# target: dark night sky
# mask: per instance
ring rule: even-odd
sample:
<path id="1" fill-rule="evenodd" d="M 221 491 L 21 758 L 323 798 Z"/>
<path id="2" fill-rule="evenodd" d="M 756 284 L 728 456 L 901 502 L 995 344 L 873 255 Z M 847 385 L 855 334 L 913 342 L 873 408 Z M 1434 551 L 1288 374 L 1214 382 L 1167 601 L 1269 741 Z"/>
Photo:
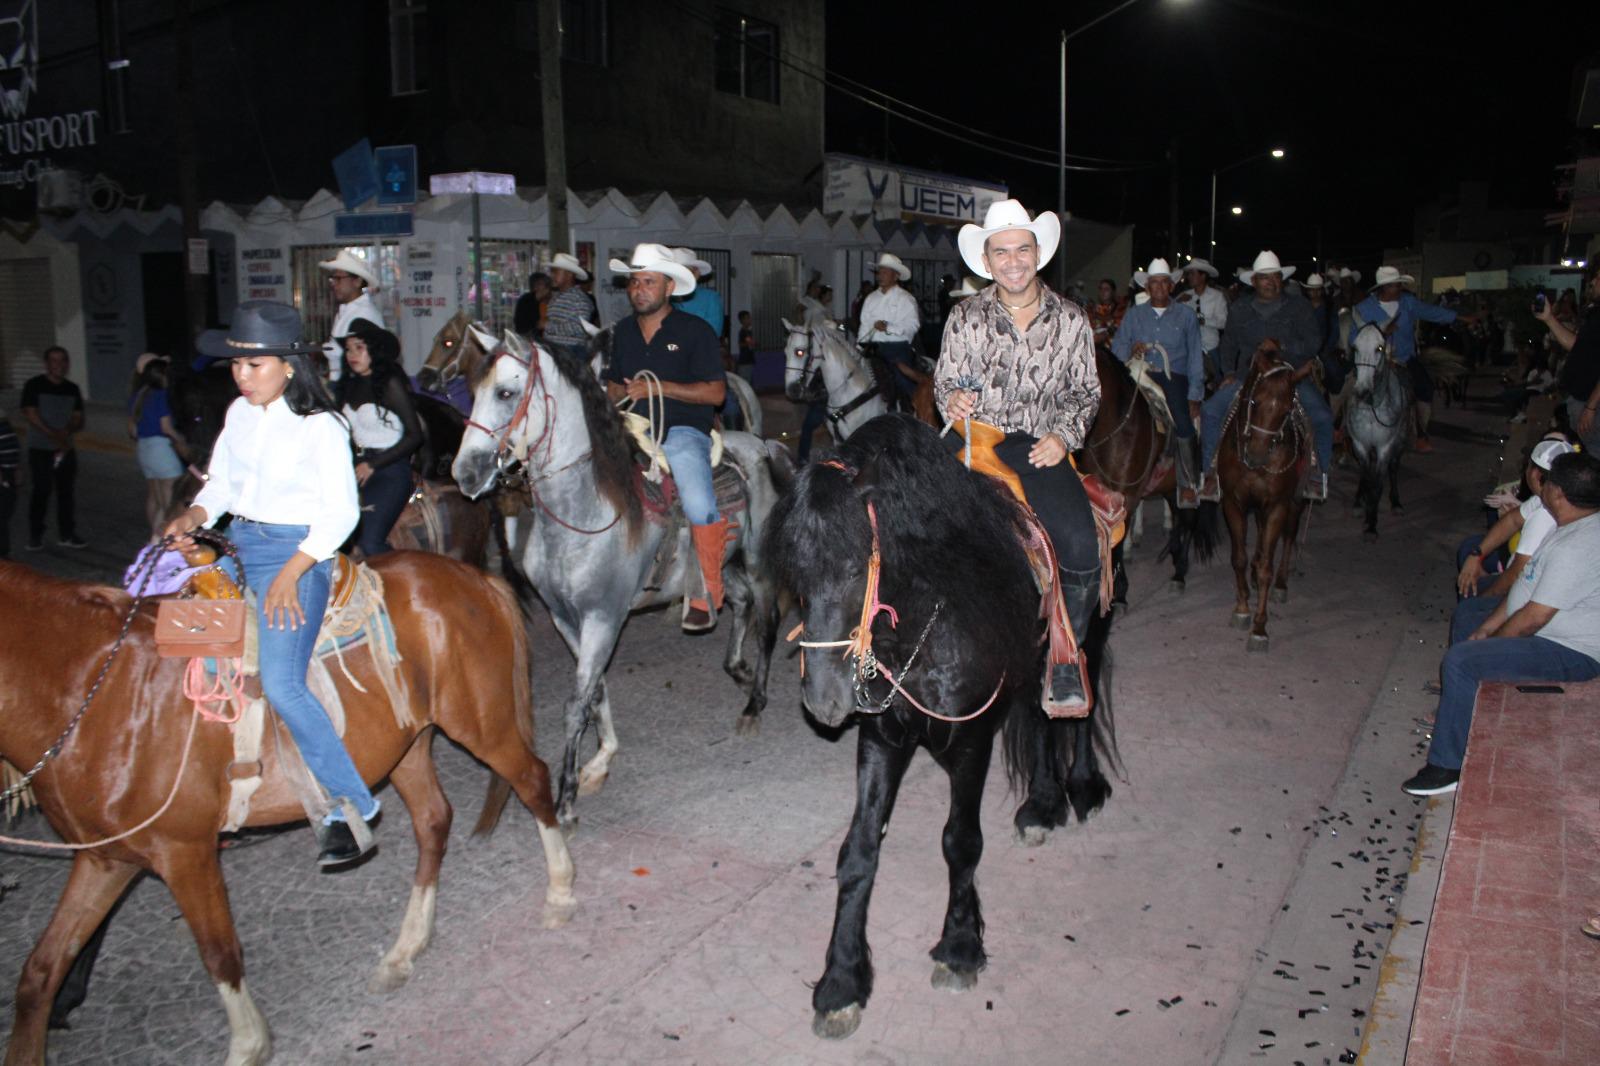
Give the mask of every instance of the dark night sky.
<path id="1" fill-rule="evenodd" d="M 1280 143 L 1289 151 L 1287 161 L 1259 160 L 1220 177 L 1218 199 L 1219 267 L 1229 270 L 1261 247 L 1274 247 L 1287 262 L 1306 263 L 1322 244 L 1323 257 L 1375 264 L 1382 246 L 1410 244 L 1414 209 L 1470 178 L 1492 181 L 1491 206 L 1555 208 L 1553 167 L 1574 157 L 1568 110 L 1573 65 L 1600 46 L 1600 3 L 1481 5 L 1350 0 L 1321 4 L 1279 0 L 1144 0 L 1071 40 L 1068 61 L 1068 151 L 1118 159 L 1159 160 L 1176 137 L 1179 159 L 1180 233 L 1206 241 L 1211 169 Z M 971 6 L 972 16 L 934 17 L 924 2 L 828 0 L 828 66 L 836 71 L 966 124 L 1053 150 L 1057 136 L 1059 35 L 1113 8 L 1118 0 L 1045 5 Z M 1003 179 L 1032 210 L 1056 206 L 1055 170 L 973 149 L 891 118 L 887 137 L 891 160 L 971 177 Z M 1068 206 L 1086 218 L 1137 223 L 1135 257 L 1155 255 L 1169 217 L 1169 171 L 1164 168 L 1132 175 L 1068 174 Z M 881 158 L 885 152 L 883 113 L 829 92 L 827 148 Z M 1227 215 L 1233 202 L 1247 209 L 1241 220 Z"/>

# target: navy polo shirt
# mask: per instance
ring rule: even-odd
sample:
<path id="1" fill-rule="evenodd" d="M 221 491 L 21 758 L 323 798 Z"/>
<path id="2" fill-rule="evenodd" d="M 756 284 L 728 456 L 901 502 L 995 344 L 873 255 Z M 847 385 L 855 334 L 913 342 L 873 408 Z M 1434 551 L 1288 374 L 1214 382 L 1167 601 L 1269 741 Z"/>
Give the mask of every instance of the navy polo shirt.
<path id="1" fill-rule="evenodd" d="M 606 381 L 620 383 L 646 369 L 665 382 L 685 384 L 725 381 L 718 338 L 707 323 L 694 315 L 674 309 L 667 314 L 650 342 L 645 342 L 636 316 L 630 316 L 617 324 L 613 332 L 611 362 L 604 375 Z M 686 426 L 710 434 L 716 409 L 713 405 L 691 404 L 669 398 L 664 401 L 665 429 Z"/>

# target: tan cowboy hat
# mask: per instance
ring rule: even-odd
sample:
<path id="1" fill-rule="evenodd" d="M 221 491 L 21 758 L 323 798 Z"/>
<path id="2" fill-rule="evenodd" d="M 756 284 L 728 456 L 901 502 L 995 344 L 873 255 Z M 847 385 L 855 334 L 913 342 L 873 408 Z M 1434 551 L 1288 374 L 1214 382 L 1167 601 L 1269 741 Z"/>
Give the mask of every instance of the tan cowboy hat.
<path id="1" fill-rule="evenodd" d="M 1296 267 L 1290 266 L 1286 267 L 1282 266 L 1277 255 L 1269 250 L 1264 250 L 1258 254 L 1249 270 L 1241 269 L 1238 273 L 1239 280 L 1246 285 L 1252 284 L 1255 274 L 1260 273 L 1265 274 L 1278 273 L 1283 280 L 1287 280 L 1295 274 Z"/>
<path id="2" fill-rule="evenodd" d="M 696 286 L 695 276 L 692 270 L 678 261 L 669 249 L 658 243 L 639 243 L 633 250 L 629 263 L 614 258 L 609 261 L 609 268 L 613 273 L 630 274 L 645 272 L 659 273 L 673 280 L 675 286 L 673 295 L 682 296 L 692 293 Z"/>
<path id="3" fill-rule="evenodd" d="M 893 269 L 901 281 L 909 280 L 911 276 L 911 271 L 902 261 L 899 257 L 891 253 L 883 252 L 874 266 L 874 270 L 881 269 Z"/>
<path id="4" fill-rule="evenodd" d="M 992 280 L 992 275 L 983 265 L 983 254 L 987 239 L 994 234 L 1015 229 L 1026 229 L 1033 233 L 1039 247 L 1038 269 L 1042 269 L 1051 259 L 1059 246 L 1061 233 L 1060 220 L 1053 212 L 1046 211 L 1031 219 L 1020 201 L 1013 199 L 994 201 L 987 207 L 983 225 L 965 224 L 958 233 L 958 245 L 964 262 L 977 276 Z"/>
<path id="5" fill-rule="evenodd" d="M 586 281 L 589 277 L 588 273 L 574 256 L 566 252 L 557 252 L 551 258 L 548 264 L 548 269 L 561 269 L 573 274 L 578 281 Z"/>
<path id="6" fill-rule="evenodd" d="M 676 261 L 694 271 L 698 278 L 708 277 L 713 271 L 711 264 L 697 256 L 692 248 L 675 247 L 670 250 Z"/>
<path id="7" fill-rule="evenodd" d="M 1152 260 L 1146 270 L 1138 270 L 1133 273 L 1133 283 L 1140 288 L 1146 288 L 1150 279 L 1163 277 L 1175 282 L 1178 276 L 1170 267 L 1165 259 L 1159 257 Z"/>
<path id="8" fill-rule="evenodd" d="M 1320 289 L 1325 287 L 1324 277 L 1319 273 L 1314 272 L 1301 282 L 1302 288 L 1309 289 Z"/>
<path id="9" fill-rule="evenodd" d="M 342 271 L 359 277 L 371 288 L 377 288 L 377 277 L 373 267 L 347 250 L 342 248 L 333 259 L 319 262 L 319 268 L 327 272 Z"/>
<path id="10" fill-rule="evenodd" d="M 1213 278 L 1219 277 L 1219 271 L 1204 258 L 1191 258 L 1182 269 L 1182 273 L 1186 274 L 1192 271 L 1200 271 Z"/>
<path id="11" fill-rule="evenodd" d="M 1369 288 L 1369 292 L 1373 291 L 1390 284 L 1400 283 L 1405 285 L 1414 284 L 1415 280 L 1413 276 L 1402 273 L 1399 269 L 1392 266 L 1385 265 L 1379 267 L 1374 278 L 1374 284 Z"/>
<path id="12" fill-rule="evenodd" d="M 954 299 L 959 299 L 979 294 L 986 287 L 982 279 L 967 274 L 963 279 L 961 286 L 948 292 L 948 296 Z"/>

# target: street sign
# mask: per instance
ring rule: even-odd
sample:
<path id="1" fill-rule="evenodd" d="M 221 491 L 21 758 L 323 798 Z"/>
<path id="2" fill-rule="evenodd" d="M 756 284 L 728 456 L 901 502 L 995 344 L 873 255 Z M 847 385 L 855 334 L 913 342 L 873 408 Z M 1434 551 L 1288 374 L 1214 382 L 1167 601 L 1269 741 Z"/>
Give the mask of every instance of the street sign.
<path id="1" fill-rule="evenodd" d="M 410 205 L 416 203 L 418 186 L 417 153 L 416 145 L 384 146 L 376 149 L 375 156 L 376 169 L 379 181 L 377 201 L 380 205 Z"/>
<path id="2" fill-rule="evenodd" d="M 515 195 L 516 189 L 514 175 L 489 172 L 457 172 L 430 176 L 430 193 L 434 195 L 475 193 L 493 195 Z"/>
<path id="3" fill-rule="evenodd" d="M 411 211 L 396 212 L 344 214 L 335 216 L 335 236 L 341 238 L 361 239 L 381 237 L 410 236 L 414 231 L 414 217 Z"/>
<path id="4" fill-rule="evenodd" d="M 379 192 L 379 182 L 372 149 L 368 139 L 364 138 L 333 158 L 333 167 L 340 189 L 341 197 L 347 209 L 353 210 Z"/>

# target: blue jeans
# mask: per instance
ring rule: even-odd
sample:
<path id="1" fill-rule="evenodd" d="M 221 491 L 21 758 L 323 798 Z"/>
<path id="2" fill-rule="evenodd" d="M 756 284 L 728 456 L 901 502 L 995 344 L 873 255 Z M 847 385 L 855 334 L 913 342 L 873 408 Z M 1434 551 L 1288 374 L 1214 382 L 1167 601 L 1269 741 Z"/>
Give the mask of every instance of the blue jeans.
<path id="1" fill-rule="evenodd" d="M 1301 381 L 1297 388 L 1297 395 L 1311 423 L 1316 457 L 1320 471 L 1326 474 L 1332 466 L 1333 416 L 1331 410 L 1318 389 L 1309 378 Z M 1218 389 L 1202 408 L 1202 469 L 1210 470 L 1215 457 L 1227 412 L 1239 390 L 1240 382 L 1236 381 Z"/>
<path id="2" fill-rule="evenodd" d="M 712 445 L 709 434 L 692 427 L 679 425 L 669 429 L 661 446 L 671 470 L 686 517 L 691 525 L 709 525 L 718 521 L 719 515 L 715 496 L 710 458 Z"/>
<path id="3" fill-rule="evenodd" d="M 900 368 L 912 365 L 913 359 L 912 345 L 907 342 L 877 342 L 877 353 L 887 364 L 892 376 L 895 393 L 909 400 L 914 395 L 916 384 Z"/>
<path id="4" fill-rule="evenodd" d="M 1504 597 L 1494 596 L 1474 596 L 1459 600 L 1451 616 L 1450 631 L 1450 646 L 1464 642 L 1474 631 L 1486 621 L 1502 601 Z"/>
<path id="5" fill-rule="evenodd" d="M 1160 371 L 1151 371 L 1149 376 L 1161 386 L 1174 420 L 1174 431 L 1179 439 L 1192 439 L 1195 435 L 1195 429 L 1189 412 L 1188 387 L 1188 375 L 1175 374 L 1170 376 Z"/>
<path id="6" fill-rule="evenodd" d="M 815 432 L 823 426 L 827 418 L 827 401 L 817 401 L 808 404 L 800 431 L 797 452 L 799 464 L 805 464 L 808 460 Z"/>
<path id="7" fill-rule="evenodd" d="M 1600 675 L 1600 661 L 1547 639 L 1536 636 L 1518 638 L 1493 638 L 1456 644 L 1445 653 L 1441 669 L 1443 691 L 1439 703 L 1433 737 L 1427 756 L 1427 763 L 1449 769 L 1461 769 L 1480 681 L 1516 682 L 1586 681 Z"/>
<path id="8" fill-rule="evenodd" d="M 288 727 L 307 766 L 337 806 L 341 799 L 351 800 L 364 817 L 371 819 L 379 807 L 334 729 L 328 714 L 306 685 L 306 675 L 330 592 L 332 559 L 319 562 L 298 579 L 297 594 L 306 621 L 296 629 L 270 629 L 262 607 L 272 581 L 296 553 L 307 532 L 307 526 L 271 525 L 236 519 L 228 530 L 241 559 L 248 585 L 255 592 L 259 627 L 259 657 L 263 694 Z"/>
<path id="9" fill-rule="evenodd" d="M 356 544 L 366 558 L 372 558 L 389 551 L 387 537 L 409 501 L 413 490 L 413 477 L 409 460 L 401 459 L 374 470 L 359 492 L 361 515 L 356 535 Z"/>

